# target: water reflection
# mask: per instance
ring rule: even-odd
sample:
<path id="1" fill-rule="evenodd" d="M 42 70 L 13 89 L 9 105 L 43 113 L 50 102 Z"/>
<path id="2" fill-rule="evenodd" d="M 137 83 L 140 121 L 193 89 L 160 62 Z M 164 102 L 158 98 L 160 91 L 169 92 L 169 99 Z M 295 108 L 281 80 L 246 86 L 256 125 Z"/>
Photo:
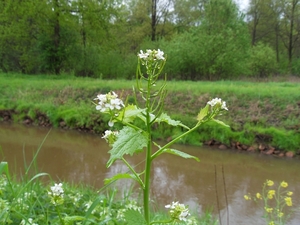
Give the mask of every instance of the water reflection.
<path id="1" fill-rule="evenodd" d="M 213 207 L 215 216 L 219 210 L 222 218 L 222 224 L 227 224 L 227 217 L 229 213 L 229 224 L 265 224 L 262 218 L 262 210 L 253 202 L 246 202 L 243 198 L 243 194 L 260 192 L 263 182 L 267 179 L 271 179 L 277 182 L 284 180 L 289 183 L 289 189 L 295 193 L 294 200 L 294 205 L 300 205 L 300 198 L 296 193 L 300 194 L 300 177 L 298 176 L 299 160 L 291 159 L 278 159 L 263 155 L 239 153 L 186 146 L 172 146 L 200 158 L 200 163 L 193 160 L 186 160 L 173 155 L 163 155 L 153 162 L 152 192 L 153 200 L 164 205 L 176 200 L 187 204 L 197 212 L 202 213 L 208 208 Z M 100 189 L 103 185 L 103 179 L 120 172 L 126 172 L 127 168 L 122 162 L 118 161 L 107 169 L 105 165 L 109 157 L 108 153 L 109 148 L 103 139 L 98 136 L 75 132 L 53 129 L 43 145 L 37 160 L 39 171 L 49 173 L 55 180 L 88 183 Z M 0 124 L 0 145 L 2 149 L 1 160 L 7 160 L 14 173 L 21 174 L 24 167 L 24 161 L 28 164 L 32 159 L 34 153 L 42 142 L 49 129 L 27 127 L 16 125 Z M 137 157 L 127 159 L 134 164 L 138 164 L 138 168 L 142 171 L 143 163 L 139 164 L 143 160 L 144 156 L 141 152 Z M 131 180 L 123 180 L 117 184 L 124 191 L 129 189 L 131 185 Z M 291 220 L 290 224 L 295 225 L 300 223 L 300 214 L 298 213 Z"/>

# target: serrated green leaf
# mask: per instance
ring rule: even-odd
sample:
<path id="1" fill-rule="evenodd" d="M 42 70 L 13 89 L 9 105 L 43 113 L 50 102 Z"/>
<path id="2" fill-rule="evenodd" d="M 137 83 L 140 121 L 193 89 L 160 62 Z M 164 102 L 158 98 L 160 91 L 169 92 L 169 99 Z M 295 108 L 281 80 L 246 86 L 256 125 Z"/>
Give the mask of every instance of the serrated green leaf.
<path id="1" fill-rule="evenodd" d="M 197 120 L 200 121 L 207 116 L 207 115 L 209 111 L 209 105 L 208 104 L 202 109 L 201 109 L 197 117 Z"/>
<path id="2" fill-rule="evenodd" d="M 111 150 L 108 152 L 111 154 L 110 158 L 107 163 L 107 167 L 110 167 L 115 160 L 120 159 L 126 154 L 132 155 L 135 153 L 140 152 L 144 149 L 143 148 L 147 146 L 147 137 L 139 131 L 137 131 L 131 127 L 125 126 L 120 132 L 117 139 L 114 143 Z"/>
<path id="3" fill-rule="evenodd" d="M 219 120 L 215 119 L 212 120 L 214 121 L 221 125 L 226 127 L 230 127 L 230 126 Z"/>
<path id="4" fill-rule="evenodd" d="M 165 113 L 163 113 L 157 118 L 156 122 L 161 123 L 159 122 L 164 122 L 172 126 L 181 126 L 187 129 L 191 129 L 189 128 L 183 124 L 182 125 L 181 121 L 173 120 L 170 116 Z"/>
<path id="5" fill-rule="evenodd" d="M 124 173 L 122 174 L 117 174 L 110 178 L 106 178 L 104 181 L 104 184 L 107 185 L 111 183 L 120 179 L 133 179 L 137 181 L 136 177 L 132 174 Z"/>
<path id="6" fill-rule="evenodd" d="M 132 225 L 147 225 L 147 223 L 143 216 L 140 212 L 135 210 L 129 209 L 124 212 L 125 219 L 127 223 L 127 224 Z"/>
<path id="7" fill-rule="evenodd" d="M 171 119 L 171 117 L 165 113 L 163 113 L 160 115 L 161 116 L 157 118 L 157 122 L 165 122 L 170 125 L 175 126 L 177 126 L 181 124 L 181 123 L 182 122 Z"/>
<path id="8" fill-rule="evenodd" d="M 144 113 L 145 109 L 140 109 L 135 105 L 129 105 L 125 107 L 120 114 L 119 113 L 118 119 L 128 123 L 132 122 L 137 117 L 144 117 L 143 115 L 143 111 Z"/>
<path id="9" fill-rule="evenodd" d="M 173 154 L 181 157 L 187 159 L 194 159 L 199 162 L 200 162 L 199 158 L 196 157 L 181 151 L 174 149 L 166 149 L 162 152 L 166 153 Z"/>

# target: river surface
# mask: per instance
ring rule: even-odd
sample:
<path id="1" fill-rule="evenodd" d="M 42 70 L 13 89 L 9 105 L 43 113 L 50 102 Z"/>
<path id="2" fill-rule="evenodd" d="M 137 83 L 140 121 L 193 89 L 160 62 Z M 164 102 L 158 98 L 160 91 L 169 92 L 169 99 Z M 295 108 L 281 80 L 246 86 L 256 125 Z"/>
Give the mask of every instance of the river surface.
<path id="1" fill-rule="evenodd" d="M 153 164 L 151 194 L 153 199 L 157 204 L 166 205 L 173 201 L 179 201 L 188 205 L 192 209 L 200 214 L 213 207 L 213 212 L 217 219 L 221 216 L 221 224 L 227 224 L 228 220 L 230 225 L 264 225 L 262 205 L 244 200 L 243 196 L 248 193 L 261 192 L 262 184 L 267 178 L 277 182 L 285 181 L 289 184 L 288 190 L 293 191 L 293 205 L 300 207 L 300 160 L 294 159 L 276 158 L 254 153 L 240 153 L 236 151 L 179 145 L 175 145 L 172 147 L 198 157 L 202 161 L 198 162 L 191 159 L 185 159 L 172 155 L 163 155 L 154 160 Z M 54 180 L 89 184 L 100 189 L 103 185 L 103 179 L 110 177 L 119 172 L 128 171 L 123 163 L 118 161 L 109 168 L 105 168 L 109 157 L 109 148 L 106 142 L 98 135 L 87 134 L 75 131 L 55 129 L 51 129 L 50 133 L 41 147 L 37 160 L 39 171 L 49 173 Z M 17 175 L 21 175 L 24 167 L 24 161 L 29 164 L 34 154 L 45 138 L 50 128 L 31 127 L 0 123 L 0 146 L 2 150 L 0 154 L 0 159 L 8 162 L 11 170 Z M 300 225 L 300 215 L 299 210 L 290 219 L 288 224 L 295 225 Z M 132 185 L 128 179 L 115 184 L 121 189 L 126 190 Z M 145 156 L 141 153 L 135 157 L 127 159 L 133 164 L 139 164 Z"/>

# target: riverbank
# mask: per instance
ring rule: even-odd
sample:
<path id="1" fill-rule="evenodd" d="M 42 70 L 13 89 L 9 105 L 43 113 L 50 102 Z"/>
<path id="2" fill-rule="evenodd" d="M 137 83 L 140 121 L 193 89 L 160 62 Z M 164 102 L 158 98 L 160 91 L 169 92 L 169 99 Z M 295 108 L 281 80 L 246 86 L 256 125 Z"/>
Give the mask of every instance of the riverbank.
<path id="1" fill-rule="evenodd" d="M 219 81 L 211 82 L 169 81 L 167 88 L 169 92 L 165 100 L 165 111 L 174 118 L 189 126 L 195 124 L 197 114 L 211 98 L 220 97 L 226 101 L 229 109 L 227 114 L 222 115 L 219 119 L 230 125 L 230 128 L 225 128 L 214 123 L 205 125 L 180 142 L 187 144 L 198 145 L 202 143 L 209 145 L 217 145 L 220 149 L 233 148 L 242 151 L 262 152 L 264 154 L 293 157 L 299 154 L 300 148 L 300 101 L 299 97 L 300 83 L 286 81 L 276 82 Z M 109 118 L 101 117 L 91 102 L 98 93 L 106 93 L 112 90 L 118 93 L 120 97 L 130 103 L 134 100 L 132 89 L 135 81 L 119 80 L 104 80 L 84 78 L 57 76 L 33 76 L 13 74 L 0 74 L 0 120 L 4 121 L 22 123 L 31 125 L 59 127 L 63 129 L 75 129 L 87 132 L 102 133 L 108 128 L 107 122 Z M 163 124 L 156 128 L 155 139 L 169 140 L 181 134 L 182 131 L 178 128 L 169 127 Z"/>

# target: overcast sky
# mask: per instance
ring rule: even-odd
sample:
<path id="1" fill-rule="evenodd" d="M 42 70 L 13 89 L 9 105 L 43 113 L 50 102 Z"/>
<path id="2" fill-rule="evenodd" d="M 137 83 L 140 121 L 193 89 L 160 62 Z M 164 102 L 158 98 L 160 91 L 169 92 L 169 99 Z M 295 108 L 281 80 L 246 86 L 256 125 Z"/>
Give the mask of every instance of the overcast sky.
<path id="1" fill-rule="evenodd" d="M 248 7 L 249 1 L 250 0 L 234 0 L 240 5 L 240 9 L 243 11 Z"/>

